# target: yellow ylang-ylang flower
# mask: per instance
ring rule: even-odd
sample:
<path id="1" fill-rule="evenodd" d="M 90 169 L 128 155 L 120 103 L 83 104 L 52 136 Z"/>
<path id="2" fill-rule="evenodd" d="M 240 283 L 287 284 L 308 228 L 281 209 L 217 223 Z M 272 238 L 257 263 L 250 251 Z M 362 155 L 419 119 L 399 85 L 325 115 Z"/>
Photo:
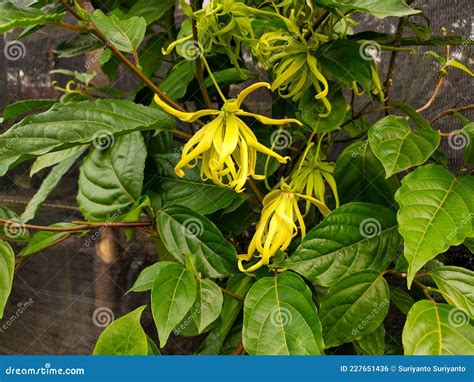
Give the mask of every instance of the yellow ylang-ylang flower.
<path id="1" fill-rule="evenodd" d="M 303 238 L 306 233 L 306 227 L 301 213 L 298 204 L 299 199 L 303 199 L 315 204 L 325 217 L 330 211 L 326 205 L 318 199 L 305 195 L 299 194 L 293 191 L 287 184 L 283 183 L 280 188 L 272 191 L 266 195 L 263 201 L 263 208 L 260 220 L 257 225 L 255 233 L 249 245 L 247 254 L 238 255 L 238 266 L 240 271 L 245 272 L 252 272 L 264 265 L 268 265 L 270 260 L 279 250 L 283 251 L 287 249 L 293 239 L 300 231 Z M 260 260 L 246 269 L 242 263 L 250 261 L 255 257 L 261 258 Z"/>
<path id="2" fill-rule="evenodd" d="M 316 92 L 315 98 L 321 101 L 325 107 L 326 111 L 320 115 L 324 117 L 331 113 L 331 104 L 327 97 L 329 90 L 329 86 L 326 79 L 319 69 L 317 60 L 313 54 L 320 41 L 329 41 L 326 36 L 314 33 L 314 37 L 310 42 L 305 39 L 304 35 L 298 32 L 292 34 L 285 31 L 272 31 L 262 35 L 255 47 L 255 55 L 260 58 L 267 68 L 272 70 L 274 76 L 274 80 L 272 84 L 272 90 L 278 90 L 281 97 L 297 101 L 302 97 L 312 85 Z"/>
<path id="3" fill-rule="evenodd" d="M 240 92 L 237 98 L 225 100 L 222 110 L 207 109 L 194 112 L 182 112 L 173 108 L 163 101 L 159 96 L 155 95 L 155 102 L 168 113 L 185 122 L 193 122 L 205 116 L 216 116 L 213 120 L 200 129 L 183 147 L 181 158 L 175 167 L 175 173 L 180 177 L 185 176 L 183 168 L 194 168 L 199 160 L 201 160 L 201 176 L 203 180 L 211 179 L 213 183 L 221 186 L 230 187 L 239 192 L 243 191 L 245 183 L 249 177 L 260 180 L 264 179 L 264 175 L 257 175 L 255 171 L 257 159 L 257 152 L 273 157 L 281 163 L 286 163 L 289 157 L 283 157 L 260 143 L 253 132 L 240 117 L 252 117 L 266 125 L 281 125 L 291 123 L 302 124 L 297 119 L 274 119 L 241 110 L 242 103 L 249 94 L 257 89 L 264 87 L 269 89 L 271 84 L 260 82 L 252 85 Z"/>
<path id="4" fill-rule="evenodd" d="M 339 207 L 339 200 L 336 182 L 333 176 L 335 165 L 334 163 L 325 162 L 319 159 L 319 150 L 311 150 L 313 144 L 307 146 L 307 148 L 297 169 L 291 177 L 290 186 L 295 191 L 317 199 L 326 204 L 325 198 L 326 188 L 326 182 L 329 186 L 335 199 L 336 208 Z M 308 212 L 310 205 L 309 200 L 306 205 L 306 213 Z"/>

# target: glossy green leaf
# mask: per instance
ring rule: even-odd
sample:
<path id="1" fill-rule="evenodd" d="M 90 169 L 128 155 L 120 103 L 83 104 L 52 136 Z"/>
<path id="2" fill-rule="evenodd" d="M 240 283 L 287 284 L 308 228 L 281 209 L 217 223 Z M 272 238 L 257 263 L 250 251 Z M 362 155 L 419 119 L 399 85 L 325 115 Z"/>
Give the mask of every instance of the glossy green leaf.
<path id="1" fill-rule="evenodd" d="M 213 322 L 217 320 L 221 312 L 223 303 L 223 295 L 218 285 L 212 281 L 207 279 L 197 279 L 197 290 L 196 299 L 192 307 L 180 324 L 176 327 L 175 332 L 177 334 L 187 335 L 185 332 L 192 328 L 196 330 L 196 335 L 204 332 Z"/>
<path id="2" fill-rule="evenodd" d="M 375 155 L 380 161 L 385 168 L 386 178 L 410 168 L 425 163 L 439 145 L 440 141 L 440 135 L 436 131 L 426 128 L 411 131 L 408 122 L 405 118 L 393 115 L 389 115 L 376 122 L 369 130 L 368 135 L 371 148 Z"/>
<path id="3" fill-rule="evenodd" d="M 295 251 L 281 266 L 296 271 L 314 284 L 329 287 L 339 282 L 341 278 L 351 273 L 366 270 L 384 271 L 390 263 L 397 251 L 401 240 L 397 230 L 397 223 L 395 213 L 391 210 L 378 205 L 357 202 L 344 205 L 335 210 L 307 234 Z"/>
<path id="4" fill-rule="evenodd" d="M 337 184 L 339 196 L 342 203 L 354 201 L 368 202 L 389 207 L 395 206 L 394 195 L 399 186 L 398 180 L 395 176 L 385 179 L 385 173 L 381 164 L 372 151 L 368 142 L 355 142 L 346 148 L 336 161 L 334 176 Z"/>
<path id="5" fill-rule="evenodd" d="M 53 166 L 62 162 L 74 156 L 79 153 L 83 153 L 87 147 L 81 146 L 77 146 L 70 149 L 63 150 L 51 152 L 38 157 L 32 165 L 30 171 L 30 177 L 44 169 Z"/>
<path id="6" fill-rule="evenodd" d="M 415 302 L 411 296 L 399 287 L 390 286 L 390 299 L 394 304 L 403 314 L 407 315 L 411 308 L 415 303 Z"/>
<path id="7" fill-rule="evenodd" d="M 132 287 L 128 292 L 144 292 L 152 289 L 155 279 L 158 273 L 169 264 L 172 264 L 172 262 L 165 261 L 161 261 L 156 263 L 145 268 L 139 275 L 137 279 Z"/>
<path id="8" fill-rule="evenodd" d="M 28 100 L 23 100 L 15 102 L 6 106 L 3 112 L 3 117 L 4 121 L 17 117 L 21 115 L 42 109 L 47 109 L 51 107 L 59 101 L 52 99 L 30 99 Z"/>
<path id="9" fill-rule="evenodd" d="M 347 104 L 343 95 L 340 89 L 332 84 L 328 97 L 329 102 L 331 103 L 333 110 L 329 116 L 323 117 L 319 116 L 325 112 L 325 106 L 318 100 L 314 98 L 316 94 L 313 87 L 312 87 L 304 94 L 299 103 L 299 108 L 302 121 L 310 127 L 314 131 L 320 133 L 329 132 L 335 130 L 344 122 L 346 115 L 346 110 Z"/>
<path id="10" fill-rule="evenodd" d="M 406 4 L 404 0 L 317 0 L 315 2 L 331 8 L 335 8 L 345 12 L 350 11 L 354 11 L 370 13 L 378 18 L 383 18 L 391 16 L 401 17 L 420 13 L 421 11 L 412 8 Z"/>
<path id="11" fill-rule="evenodd" d="M 320 45 L 316 52 L 316 55 L 322 67 L 343 84 L 350 84 L 355 80 L 369 95 L 372 82 L 372 75 L 371 62 L 363 57 L 360 51 L 360 45 L 354 41 L 343 39 L 338 39 Z"/>
<path id="12" fill-rule="evenodd" d="M 189 208 L 198 213 L 206 215 L 231 206 L 237 207 L 244 202 L 245 198 L 232 190 L 220 187 L 210 182 L 203 182 L 199 173 L 199 168 L 185 170 L 186 174 L 184 178 L 178 178 L 174 171 L 174 167 L 180 157 L 174 154 L 154 155 L 155 162 L 158 167 L 158 173 L 154 175 L 153 182 L 150 186 L 151 190 L 159 195 L 163 206 L 180 205 Z"/>
<path id="13" fill-rule="evenodd" d="M 194 78 L 194 74 L 196 69 L 196 65 L 194 61 L 187 60 L 183 60 L 174 66 L 168 73 L 165 79 L 161 83 L 159 87 L 162 91 L 166 93 L 169 97 L 175 100 L 182 98 L 186 93 L 189 85 Z"/>
<path id="14" fill-rule="evenodd" d="M 474 355 L 474 327 L 470 324 L 469 319 L 466 313 L 460 309 L 447 304 L 439 304 L 433 301 L 421 300 L 416 303 L 409 312 L 403 331 L 402 338 L 405 355 Z"/>
<path id="15" fill-rule="evenodd" d="M 464 148 L 464 159 L 465 163 L 470 164 L 474 164 L 474 123 L 469 123 L 463 127 L 460 134 L 458 135 L 451 136 L 451 147 L 457 149 L 461 147 Z"/>
<path id="16" fill-rule="evenodd" d="M 472 318 L 474 318 L 474 272 L 464 268 L 453 266 L 443 266 L 434 269 L 429 273 L 439 289 L 447 294 L 444 297 L 448 303 L 464 310 L 469 313 Z"/>
<path id="17" fill-rule="evenodd" d="M 445 252 L 450 246 L 461 244 L 465 239 L 473 234 L 473 228 L 472 217 L 474 213 L 474 177 L 468 176 L 461 178 L 456 178 L 445 168 L 439 165 L 427 165 L 417 169 L 403 179 L 401 188 L 397 191 L 396 200 L 400 206 L 397 216 L 399 231 L 404 240 L 404 255 L 409 264 L 407 280 L 409 288 L 417 271 L 426 263 L 441 253 Z"/>
<path id="18" fill-rule="evenodd" d="M 389 288 L 387 283 L 380 272 L 372 271 L 363 271 L 348 275 L 340 280 L 330 288 L 327 294 L 321 301 L 319 314 L 323 328 L 324 340 L 327 348 L 333 347 L 362 338 L 376 330 L 383 321 L 388 311 L 390 301 Z"/>
<path id="19" fill-rule="evenodd" d="M 225 277 L 235 272 L 237 261 L 235 248 L 228 242 L 224 238 L 215 225 L 205 217 L 188 208 L 180 206 L 170 206 L 158 211 L 157 214 L 157 228 L 164 244 L 170 253 L 179 261 L 184 264 L 184 256 L 190 254 L 194 256 L 197 270 L 207 277 L 214 278 Z"/>
<path id="20" fill-rule="evenodd" d="M 168 340 L 170 334 L 186 315 L 193 305 L 196 298 L 196 294 L 197 290 L 196 281 L 192 273 L 180 265 L 175 263 L 169 263 L 159 272 L 155 278 L 152 291 L 152 310 L 153 316 L 158 332 L 161 348 L 165 346 Z"/>
<path id="21" fill-rule="evenodd" d="M 301 277 L 291 272 L 285 272 L 273 277 L 265 277 L 258 280 L 249 291 L 245 299 L 243 329 L 242 333 L 244 348 L 251 355 L 323 355 L 324 347 L 321 330 L 321 325 L 317 315 L 317 310 L 312 300 L 312 293 Z"/>
<path id="22" fill-rule="evenodd" d="M 20 251 L 19 256 L 22 257 L 29 256 L 35 253 L 39 252 L 56 244 L 68 238 L 73 233 L 69 232 L 60 232 L 40 231 L 33 235 L 26 246 Z M 52 225 L 52 227 L 72 227 L 76 224 L 69 223 L 57 223 Z"/>
<path id="23" fill-rule="evenodd" d="M 77 200 L 79 208 L 84 216 L 89 220 L 93 220 L 111 219 L 115 220 L 126 212 L 129 207 L 140 198 L 143 184 L 144 170 L 146 155 L 146 147 L 140 132 L 134 132 L 125 136 L 120 136 L 107 142 L 112 146 L 103 150 L 96 148 L 85 158 L 80 170 L 78 195 Z"/>
<path id="24" fill-rule="evenodd" d="M 176 0 L 165 0 L 155 1 L 143 0 L 139 0 L 134 3 L 127 16 L 137 16 L 142 17 L 146 20 L 146 24 L 150 24 L 156 21 L 161 19 L 165 14 L 168 11 L 176 4 Z"/>
<path id="25" fill-rule="evenodd" d="M 94 50 L 101 48 L 104 44 L 94 36 L 90 34 L 77 34 L 65 41 L 64 41 L 57 46 L 53 51 L 61 58 L 68 58 L 75 57 Z"/>
<path id="26" fill-rule="evenodd" d="M 146 29 L 146 20 L 142 17 L 131 17 L 127 19 L 121 20 L 114 15 L 107 16 L 100 10 L 96 10 L 93 14 L 91 20 L 95 25 L 111 42 L 115 47 L 121 51 L 131 53 L 137 50 L 144 38 Z"/>
<path id="27" fill-rule="evenodd" d="M 385 329 L 383 324 L 381 324 L 371 333 L 354 342 L 354 345 L 358 354 L 363 355 L 372 355 L 370 356 L 384 355 L 385 347 Z"/>
<path id="28" fill-rule="evenodd" d="M 140 323 L 141 316 L 146 306 L 143 306 L 114 321 L 103 331 L 98 340 L 92 355 L 148 355 L 148 342 L 147 337 Z"/>
<path id="29" fill-rule="evenodd" d="M 80 151 L 67 158 L 62 160 L 60 163 L 56 164 L 44 180 L 37 192 L 30 200 L 21 216 L 21 221 L 26 222 L 34 218 L 41 206 L 48 196 L 56 187 L 64 176 L 71 168 L 82 153 L 82 151 Z"/>
<path id="30" fill-rule="evenodd" d="M 2 319 L 4 314 L 4 309 L 11 291 L 13 282 L 15 262 L 15 256 L 13 251 L 11 247 L 6 241 L 0 240 L 0 319 Z"/>
<path id="31" fill-rule="evenodd" d="M 172 129 L 175 124 L 174 120 L 163 112 L 124 100 L 101 99 L 94 101 L 75 102 L 55 105 L 48 111 L 27 117 L 0 136 L 0 162 L 7 160 L 14 159 L 23 154 L 40 155 L 56 150 L 64 149 L 89 143 L 102 137 L 122 135 L 138 130 L 149 130 L 153 129 L 166 130 Z"/>
<path id="32" fill-rule="evenodd" d="M 9 2 L 0 3 L 0 35 L 16 27 L 27 27 L 36 24 L 46 24 L 60 21 L 63 17 L 65 13 L 57 14 L 50 14 L 34 8 L 14 4 Z"/>
<path id="33" fill-rule="evenodd" d="M 222 310 L 220 316 L 220 325 L 213 329 L 211 331 L 201 345 L 197 352 L 200 355 L 216 355 L 220 354 L 221 350 L 225 343 L 235 322 L 243 307 L 243 299 L 242 301 L 231 296 L 225 294 Z M 256 279 L 242 273 L 237 273 L 230 277 L 224 288 L 237 296 L 245 296 Z"/>

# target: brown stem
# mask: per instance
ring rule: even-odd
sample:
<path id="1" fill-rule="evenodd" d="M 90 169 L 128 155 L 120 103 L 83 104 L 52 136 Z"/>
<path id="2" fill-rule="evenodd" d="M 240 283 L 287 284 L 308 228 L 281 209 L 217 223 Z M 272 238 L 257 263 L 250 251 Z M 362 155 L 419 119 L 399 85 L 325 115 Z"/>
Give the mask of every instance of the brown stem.
<path id="1" fill-rule="evenodd" d="M 431 125 L 439 119 L 448 115 L 454 114 L 455 113 L 469 110 L 474 109 L 474 104 L 470 104 L 468 105 L 456 108 L 452 108 L 444 111 L 439 114 L 430 121 Z"/>
<path id="2" fill-rule="evenodd" d="M 196 78 L 205 104 L 208 109 L 213 109 L 212 103 L 209 96 L 204 80 L 204 70 L 201 58 L 197 56 L 196 63 Z M 192 27 L 193 39 L 197 42 L 199 41 L 198 37 L 197 22 L 193 17 L 192 22 Z M 194 12 L 198 7 L 198 0 L 191 0 L 191 6 Z"/>
<path id="3" fill-rule="evenodd" d="M 59 1 L 68 12 L 72 14 L 75 18 L 81 21 L 83 21 L 83 19 L 80 14 L 76 12 L 76 11 L 73 7 L 68 4 L 67 0 L 59 0 Z"/>
<path id="4" fill-rule="evenodd" d="M 68 24 L 63 22 L 58 22 L 54 23 L 49 23 L 48 25 L 59 27 L 63 29 L 64 29 L 76 32 L 80 32 L 84 31 L 84 28 L 80 27 L 82 26 Z"/>
<path id="5" fill-rule="evenodd" d="M 227 295 L 235 299 L 242 301 L 244 301 L 244 298 L 225 289 L 221 287 L 221 289 L 222 293 Z"/>
<path id="6" fill-rule="evenodd" d="M 244 349 L 243 342 L 241 341 L 235 350 L 234 349 L 233 355 L 241 355 L 243 353 Z"/>
<path id="7" fill-rule="evenodd" d="M 390 94 L 393 83 L 393 74 L 398 53 L 395 49 L 391 54 L 386 78 L 383 85 L 384 87 L 384 91 L 386 99 L 385 98 L 384 106 L 389 107 L 391 102 L 390 99 Z M 394 46 L 399 47 L 401 39 L 403 34 L 404 24 L 404 18 L 401 18 L 399 21 L 396 32 Z M 384 112 L 387 116 L 388 111 Z"/>
<path id="8" fill-rule="evenodd" d="M 436 84 L 435 88 L 430 98 L 426 103 L 426 104 L 416 110 L 419 113 L 430 108 L 438 96 L 445 78 L 442 74 L 437 81 Z"/>
<path id="9" fill-rule="evenodd" d="M 133 222 L 129 223 L 121 222 L 80 222 L 81 224 L 76 225 L 72 227 L 60 227 L 44 226 L 29 224 L 23 224 L 23 223 L 1 218 L 0 219 L 0 226 L 6 226 L 10 224 L 14 224 L 29 229 L 38 231 L 59 232 L 69 232 L 82 231 L 94 229 L 101 227 L 133 228 L 153 226 L 154 222 Z"/>

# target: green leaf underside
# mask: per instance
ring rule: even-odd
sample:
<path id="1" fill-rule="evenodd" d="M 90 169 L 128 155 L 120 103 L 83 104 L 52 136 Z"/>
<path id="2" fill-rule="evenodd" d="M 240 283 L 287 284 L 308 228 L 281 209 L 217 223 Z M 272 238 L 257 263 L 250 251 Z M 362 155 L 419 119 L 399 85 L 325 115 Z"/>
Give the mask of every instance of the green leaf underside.
<path id="1" fill-rule="evenodd" d="M 251 355 L 271 354 L 276 355 L 318 355 L 323 354 L 324 345 L 322 340 L 321 327 L 317 314 L 317 310 L 312 300 L 312 293 L 301 277 L 293 273 L 286 272 L 274 277 L 266 277 L 259 280 L 254 284 L 247 294 L 244 307 L 243 342 L 245 350 Z"/>
<path id="2" fill-rule="evenodd" d="M 409 264 L 407 280 L 409 287 L 417 271 L 426 263 L 441 253 L 445 252 L 450 246 L 461 244 L 467 237 L 472 236 L 473 229 L 471 216 L 474 212 L 474 177 L 468 176 L 461 178 L 455 178 L 447 169 L 439 165 L 428 165 L 417 169 L 403 179 L 401 188 L 397 191 L 396 200 L 400 206 L 397 216 L 399 231 L 404 240 L 404 255 Z"/>
<path id="3" fill-rule="evenodd" d="M 474 272 L 470 270 L 454 266 L 444 266 L 434 269 L 429 273 L 439 289 L 448 295 L 444 296 L 448 303 L 464 310 L 474 319 Z"/>
<path id="4" fill-rule="evenodd" d="M 140 323 L 140 318 L 146 306 L 142 306 L 111 323 L 103 332 L 100 336 L 92 355 L 148 355 L 148 339 Z"/>
<path id="5" fill-rule="evenodd" d="M 186 170 L 186 174 L 184 178 L 178 178 L 174 172 L 174 167 L 179 158 L 172 154 L 166 154 L 164 155 L 155 155 L 154 158 L 158 167 L 158 171 L 151 187 L 154 192 L 158 193 L 162 202 L 163 206 L 176 205 L 187 207 L 198 213 L 206 215 L 231 206 L 237 206 L 244 201 L 243 196 L 238 194 L 232 190 L 220 187 L 209 182 L 202 182 L 198 168 Z"/>
<path id="6" fill-rule="evenodd" d="M 0 4 L 0 35 L 11 29 L 18 27 L 27 27 L 36 24 L 46 24 L 50 22 L 59 22 L 63 17 L 65 13 L 55 14 L 49 14 L 38 9 L 17 5 L 10 2 L 5 2 Z"/>
<path id="7" fill-rule="evenodd" d="M 368 133 L 369 141 L 373 152 L 385 168 L 386 178 L 417 165 L 424 164 L 440 144 L 440 135 L 435 130 L 424 128 L 411 131 L 408 122 L 405 118 L 391 115 L 384 118 L 376 122 L 370 129 Z"/>
<path id="8" fill-rule="evenodd" d="M 197 270 L 207 277 L 216 278 L 229 276 L 237 270 L 236 266 L 237 261 L 235 248 L 225 239 L 215 225 L 205 217 L 188 208 L 180 206 L 170 206 L 158 211 L 157 214 L 157 228 L 164 244 L 170 253 L 179 261 L 184 264 L 184 255 L 191 254 L 194 258 Z"/>
<path id="9" fill-rule="evenodd" d="M 146 22 L 144 18 L 135 16 L 124 20 L 121 20 L 114 15 L 107 16 L 100 10 L 96 10 L 93 14 L 91 20 L 95 25 L 111 42 L 115 47 L 121 51 L 131 53 L 137 50 L 145 35 L 146 27 Z"/>
<path id="10" fill-rule="evenodd" d="M 367 12 L 379 18 L 383 18 L 391 16 L 401 17 L 416 14 L 422 12 L 408 6 L 403 0 L 317 0 L 316 2 L 332 8 L 337 8 L 343 11 L 350 11 Z"/>
<path id="11" fill-rule="evenodd" d="M 327 295 L 321 300 L 319 316 L 322 324 L 325 344 L 327 348 L 338 346 L 345 343 L 360 339 L 376 330 L 386 316 L 389 306 L 389 290 L 388 285 L 380 272 L 370 271 L 364 271 L 348 275 L 330 288 Z"/>
<path id="12" fill-rule="evenodd" d="M 77 200 L 80 210 L 87 219 L 97 221 L 104 219 L 117 220 L 119 216 L 124 214 L 131 205 L 140 198 L 143 184 L 146 149 L 141 132 L 135 132 L 124 136 L 116 137 L 106 150 L 94 149 L 85 159 L 80 169 L 79 184 L 79 189 Z"/>
<path id="13" fill-rule="evenodd" d="M 196 281 L 192 273 L 178 264 L 174 263 L 170 263 L 158 273 L 154 281 L 151 299 L 153 316 L 158 333 L 161 348 L 165 346 L 171 333 L 181 321 L 192 307 L 196 297 L 197 290 Z"/>
<path id="14" fill-rule="evenodd" d="M 395 176 L 385 179 L 385 172 L 381 164 L 372 151 L 368 142 L 355 142 L 346 148 L 336 161 L 334 176 L 338 187 L 341 203 L 345 203 L 353 201 L 367 202 L 381 205 L 392 208 L 395 204 L 394 199 L 394 195 L 399 186 L 398 180 Z"/>
<path id="15" fill-rule="evenodd" d="M 149 266 L 142 270 L 129 292 L 144 292 L 152 289 L 155 279 L 158 273 L 169 264 L 172 264 L 172 262 L 165 261 L 161 261 Z"/>
<path id="16" fill-rule="evenodd" d="M 384 271 L 396 253 L 400 242 L 400 237 L 397 231 L 397 223 L 395 213 L 389 209 L 373 204 L 354 202 L 342 206 L 334 211 L 308 233 L 294 253 L 283 265 L 286 268 L 296 271 L 315 284 L 330 287 L 336 283 L 347 274 L 369 269 L 377 271 Z"/>
<path id="17" fill-rule="evenodd" d="M 147 130 L 151 129 L 168 130 L 174 127 L 175 122 L 163 112 L 124 100 L 103 100 L 85 101 L 76 103 L 56 104 L 49 111 L 27 117 L 0 136 L 0 162 L 16 158 L 22 154 L 41 155 L 54 150 L 65 149 L 75 146 L 86 144 L 91 142 L 100 135 L 122 135 L 138 130 Z"/>
<path id="18" fill-rule="evenodd" d="M 433 301 L 421 300 L 416 303 L 409 312 L 403 331 L 402 338 L 405 355 L 474 355 L 474 329 L 467 319 L 467 314 L 458 308 L 445 304 L 439 304 Z"/>
<path id="19" fill-rule="evenodd" d="M 6 304 L 11 291 L 14 276 L 15 256 L 12 249 L 8 243 L 0 239 L 0 319 L 3 318 L 4 310 Z"/>

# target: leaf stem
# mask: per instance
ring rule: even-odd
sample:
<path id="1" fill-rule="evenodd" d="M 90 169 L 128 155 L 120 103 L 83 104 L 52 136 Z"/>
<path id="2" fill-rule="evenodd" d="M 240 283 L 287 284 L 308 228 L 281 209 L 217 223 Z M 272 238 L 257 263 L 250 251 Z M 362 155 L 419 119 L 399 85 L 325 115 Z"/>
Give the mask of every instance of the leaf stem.
<path id="1" fill-rule="evenodd" d="M 222 293 L 227 295 L 231 297 L 240 301 L 244 301 L 244 298 L 227 290 L 226 289 L 221 287 L 220 290 L 221 288 Z"/>
<path id="2" fill-rule="evenodd" d="M 474 104 L 470 104 L 468 105 L 456 108 L 452 108 L 444 111 L 439 114 L 430 121 L 431 125 L 439 119 L 452 114 L 469 110 L 474 109 Z"/>

